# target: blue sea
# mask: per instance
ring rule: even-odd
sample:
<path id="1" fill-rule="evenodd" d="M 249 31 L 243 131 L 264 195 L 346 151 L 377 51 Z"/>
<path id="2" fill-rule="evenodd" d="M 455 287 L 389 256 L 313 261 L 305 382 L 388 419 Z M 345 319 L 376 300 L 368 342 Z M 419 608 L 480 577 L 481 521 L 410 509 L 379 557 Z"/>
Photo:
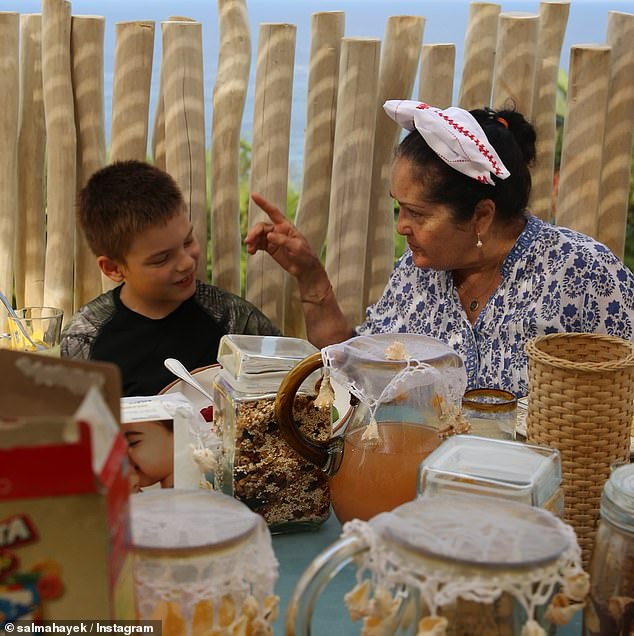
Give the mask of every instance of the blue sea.
<path id="1" fill-rule="evenodd" d="M 296 24 L 297 30 L 291 125 L 290 169 L 291 180 L 298 184 L 301 173 L 305 120 L 307 80 L 310 43 L 310 17 L 314 12 L 340 10 L 345 12 L 345 35 L 383 38 L 387 17 L 394 15 L 422 15 L 426 17 L 423 43 L 450 42 L 456 45 L 456 78 L 460 78 L 464 41 L 470 0 L 247 0 L 253 47 L 252 65 L 256 58 L 258 25 L 264 22 L 284 22 Z M 72 13 L 78 15 L 103 15 L 106 20 L 104 70 L 106 135 L 110 128 L 114 56 L 114 35 L 116 22 L 135 20 L 155 20 L 156 28 L 150 119 L 154 116 L 158 86 L 158 72 L 161 55 L 160 22 L 175 14 L 190 17 L 202 22 L 204 51 L 206 120 L 209 130 L 211 119 L 212 93 L 218 54 L 218 24 L 217 3 L 211 0 L 72 0 Z M 560 65 L 567 72 L 570 47 L 575 44 L 605 43 L 609 10 L 634 13 L 634 0 L 571 0 L 569 17 Z M 41 11 L 40 0 L 0 0 L 0 10 L 32 13 Z M 253 114 L 254 74 L 252 70 L 243 123 L 243 138 L 250 140 Z M 502 11 L 539 12 L 539 0 L 510 0 L 499 2 Z M 455 82 L 456 98 L 459 84 Z"/>

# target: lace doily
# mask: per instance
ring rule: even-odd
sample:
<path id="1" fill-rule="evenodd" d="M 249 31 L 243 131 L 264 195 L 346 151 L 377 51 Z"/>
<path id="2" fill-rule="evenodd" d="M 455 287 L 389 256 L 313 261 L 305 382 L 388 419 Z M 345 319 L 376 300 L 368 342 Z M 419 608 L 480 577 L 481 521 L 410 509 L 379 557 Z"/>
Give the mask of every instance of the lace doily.
<path id="1" fill-rule="evenodd" d="M 137 608 L 140 618 L 180 621 L 189 634 L 205 633 L 210 634 L 238 633 L 271 634 L 270 624 L 277 616 L 277 600 L 273 592 L 278 573 L 278 564 L 273 552 L 270 534 L 263 520 L 233 498 L 211 491 L 150 491 L 131 496 L 132 525 L 134 552 L 134 572 Z"/>
<path id="2" fill-rule="evenodd" d="M 528 618 L 523 634 L 545 634 L 536 619 L 536 609 L 550 603 L 546 616 L 552 623 L 563 624 L 581 608 L 589 586 L 587 575 L 582 571 L 580 551 L 573 529 L 546 511 L 509 501 L 500 502 L 490 497 L 446 495 L 441 498 L 427 497 L 401 506 L 392 512 L 379 515 L 368 522 L 354 520 L 344 525 L 343 537 L 358 537 L 369 549 L 359 558 L 358 585 L 347 597 L 350 610 L 356 617 L 377 618 L 385 623 L 396 618 L 397 606 L 377 616 L 378 609 L 389 607 L 384 598 L 387 594 L 395 600 L 402 598 L 404 586 L 417 592 L 433 619 L 444 608 L 452 605 L 460 599 L 491 605 L 505 593 L 519 603 Z M 424 629 L 419 626 L 418 634 L 445 634 L 448 620 L 431 621 Z M 562 593 L 555 594 L 561 585 Z"/>
<path id="3" fill-rule="evenodd" d="M 466 373 L 462 360 L 451 347 L 435 339 L 417 334 L 398 333 L 355 337 L 344 342 L 326 347 L 322 351 L 325 379 L 331 378 L 344 387 L 369 409 L 369 424 L 375 425 L 377 411 L 381 406 L 397 404 L 402 413 L 410 410 L 413 421 L 422 421 L 441 429 L 460 412 L 460 406 L 467 382 Z"/>

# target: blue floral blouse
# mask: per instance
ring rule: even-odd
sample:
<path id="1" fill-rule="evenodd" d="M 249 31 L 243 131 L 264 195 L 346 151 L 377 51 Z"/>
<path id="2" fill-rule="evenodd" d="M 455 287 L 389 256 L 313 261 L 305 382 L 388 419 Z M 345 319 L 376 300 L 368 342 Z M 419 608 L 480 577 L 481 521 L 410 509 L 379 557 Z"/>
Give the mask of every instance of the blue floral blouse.
<path id="1" fill-rule="evenodd" d="M 355 331 L 360 334 L 408 332 L 425 334 L 448 343 L 464 358 L 468 378 L 468 388 L 497 387 L 511 391 L 519 397 L 528 393 L 527 358 L 524 347 L 528 340 L 538 335 L 559 332 L 587 332 L 604 333 L 630 340 L 634 338 L 634 275 L 608 248 L 589 237 L 567 228 L 553 226 L 529 215 L 525 228 L 502 265 L 502 281 L 481 311 L 474 325 L 470 323 L 460 301 L 451 272 L 417 268 L 414 264 L 409 249 L 397 262 L 381 298 L 367 309 L 365 320 Z"/>

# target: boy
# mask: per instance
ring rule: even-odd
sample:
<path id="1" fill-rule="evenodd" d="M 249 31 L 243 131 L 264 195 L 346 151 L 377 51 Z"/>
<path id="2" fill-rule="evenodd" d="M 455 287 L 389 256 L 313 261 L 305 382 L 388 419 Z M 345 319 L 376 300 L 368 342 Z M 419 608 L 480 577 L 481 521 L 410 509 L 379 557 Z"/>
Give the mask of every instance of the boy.
<path id="1" fill-rule="evenodd" d="M 118 365 L 122 374 L 124 396 L 156 394 L 175 378 L 162 366 L 166 357 L 178 358 L 189 370 L 215 363 L 220 338 L 227 333 L 279 335 L 279 330 L 254 306 L 241 298 L 214 286 L 196 280 L 195 275 L 200 251 L 181 191 L 170 175 L 146 163 L 135 161 L 123 161 L 107 166 L 93 174 L 79 194 L 78 205 L 78 220 L 101 271 L 118 285 L 83 306 L 73 317 L 62 334 L 61 356 L 109 361 Z"/>

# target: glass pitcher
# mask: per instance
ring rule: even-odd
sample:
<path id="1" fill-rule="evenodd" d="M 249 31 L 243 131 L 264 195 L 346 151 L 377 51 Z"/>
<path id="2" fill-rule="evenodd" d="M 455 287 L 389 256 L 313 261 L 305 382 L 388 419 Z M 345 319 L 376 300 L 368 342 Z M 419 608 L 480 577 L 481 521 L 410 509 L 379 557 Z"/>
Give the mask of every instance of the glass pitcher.
<path id="1" fill-rule="evenodd" d="M 583 608 L 589 587 L 589 578 L 581 567 L 581 553 L 572 529 L 552 513 L 521 503 L 482 495 L 445 493 L 442 497 L 423 497 L 376 516 L 368 522 L 357 520 L 345 524 L 341 537 L 312 561 L 298 581 L 286 610 L 286 635 L 305 636 L 311 633 L 312 615 L 319 596 L 334 576 L 348 563 L 355 564 L 357 585 L 343 596 L 341 603 L 346 605 L 351 619 L 361 623 L 358 633 L 421 636 L 541 636 L 553 634 Z"/>
<path id="2" fill-rule="evenodd" d="M 341 523 L 356 518 L 364 520 L 414 498 L 416 494 L 417 472 L 421 460 L 437 447 L 446 435 L 463 430 L 460 403 L 466 384 L 466 375 L 462 360 L 451 347 L 427 336 L 402 333 L 355 337 L 345 342 L 327 347 L 308 357 L 287 374 L 276 397 L 276 416 L 282 436 L 296 451 L 330 476 L 330 496 L 334 512 Z M 351 394 L 350 408 L 333 426 L 334 435 L 328 440 L 322 441 L 307 438 L 298 427 L 294 413 L 295 394 L 307 376 L 324 365 L 324 383 L 331 378 Z"/>

